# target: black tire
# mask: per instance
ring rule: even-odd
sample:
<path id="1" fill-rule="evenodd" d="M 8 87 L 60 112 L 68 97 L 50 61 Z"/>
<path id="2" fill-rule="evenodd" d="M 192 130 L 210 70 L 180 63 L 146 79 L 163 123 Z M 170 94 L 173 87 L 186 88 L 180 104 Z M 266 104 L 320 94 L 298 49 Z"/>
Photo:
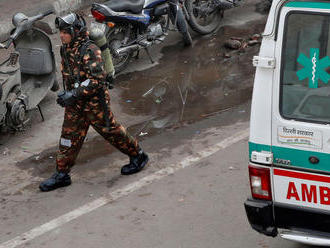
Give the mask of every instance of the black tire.
<path id="1" fill-rule="evenodd" d="M 194 10 L 198 5 L 200 2 L 204 2 L 204 4 L 207 4 L 208 0 L 186 0 L 185 2 L 185 6 L 187 10 L 189 17 L 188 22 L 191 28 L 196 32 L 203 35 L 209 34 L 215 31 L 219 26 L 223 17 L 223 11 L 219 10 L 214 13 L 210 16 L 208 17 L 211 19 L 209 23 L 204 25 L 199 23 L 198 20 L 198 13 Z"/>
<path id="2" fill-rule="evenodd" d="M 188 29 L 188 26 L 183 14 L 182 11 L 178 11 L 177 14 L 177 27 L 180 33 L 182 34 L 185 47 L 186 46 L 191 46 L 192 44 L 192 39 Z"/>
<path id="3" fill-rule="evenodd" d="M 118 74 L 118 73 L 123 71 L 128 65 L 133 55 L 133 52 L 128 52 L 123 55 L 119 56 L 114 52 L 115 49 L 120 47 L 124 38 L 124 34 L 122 33 L 112 34 L 114 33 L 110 31 L 107 35 L 108 44 L 109 46 L 112 57 L 112 61 L 115 69 L 115 73 Z"/>
<path id="4" fill-rule="evenodd" d="M 58 79 L 55 79 L 53 84 L 51 88 L 51 91 L 55 92 L 59 90 L 60 88 L 60 86 L 57 80 Z"/>
<path id="5" fill-rule="evenodd" d="M 187 46 L 191 46 L 192 44 L 192 38 L 189 32 L 184 32 L 186 33 L 181 33 L 183 37 L 184 45 Z"/>

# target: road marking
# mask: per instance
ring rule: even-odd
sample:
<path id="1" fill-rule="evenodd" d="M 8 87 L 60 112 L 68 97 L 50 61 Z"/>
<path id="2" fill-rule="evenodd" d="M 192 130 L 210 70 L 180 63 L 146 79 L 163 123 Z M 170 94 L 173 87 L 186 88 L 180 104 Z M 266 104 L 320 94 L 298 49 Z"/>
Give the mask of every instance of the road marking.
<path id="1" fill-rule="evenodd" d="M 10 240 L 0 244 L 0 248 L 13 248 L 23 244 L 36 238 L 69 222 L 90 212 L 129 194 L 141 188 L 172 174 L 179 170 L 190 166 L 200 160 L 208 157 L 223 149 L 224 149 L 248 137 L 249 133 L 249 129 L 246 129 L 208 148 L 193 155 L 187 157 L 177 164 L 173 164 L 165 168 L 160 170 L 122 188 L 112 192 L 105 196 L 99 198 L 57 218 L 50 221 L 42 225 L 32 229 Z"/>

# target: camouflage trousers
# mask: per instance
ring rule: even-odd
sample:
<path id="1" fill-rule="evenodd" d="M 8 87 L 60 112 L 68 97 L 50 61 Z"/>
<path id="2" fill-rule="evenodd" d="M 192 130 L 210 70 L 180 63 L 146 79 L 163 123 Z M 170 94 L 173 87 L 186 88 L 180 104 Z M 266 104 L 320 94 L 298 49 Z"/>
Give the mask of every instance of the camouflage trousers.
<path id="1" fill-rule="evenodd" d="M 116 121 L 109 105 L 108 109 L 109 123 L 107 128 L 104 116 L 104 112 L 98 107 L 92 109 L 81 111 L 77 111 L 77 109 L 72 107 L 66 107 L 65 112 L 61 136 L 59 144 L 59 151 L 56 159 L 57 171 L 64 172 L 69 172 L 71 167 L 75 164 L 75 161 L 82 146 L 88 131 L 90 125 L 112 145 L 128 156 L 136 156 L 140 148 L 136 139 L 129 135 L 125 128 Z"/>

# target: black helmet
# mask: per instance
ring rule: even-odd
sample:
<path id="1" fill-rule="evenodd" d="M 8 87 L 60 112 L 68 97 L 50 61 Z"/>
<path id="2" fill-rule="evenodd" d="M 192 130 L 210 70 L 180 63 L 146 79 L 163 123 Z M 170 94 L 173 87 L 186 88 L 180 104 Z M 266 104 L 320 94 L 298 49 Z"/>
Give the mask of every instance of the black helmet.
<path id="1" fill-rule="evenodd" d="M 85 30 L 86 30 L 86 22 L 83 17 L 79 16 L 80 15 L 73 13 L 71 13 L 67 15 L 62 17 L 56 17 L 55 21 L 55 25 L 59 30 L 63 30 L 68 31 L 72 36 L 76 36 L 74 35 L 75 33 L 77 29 L 79 34 L 80 33 Z"/>

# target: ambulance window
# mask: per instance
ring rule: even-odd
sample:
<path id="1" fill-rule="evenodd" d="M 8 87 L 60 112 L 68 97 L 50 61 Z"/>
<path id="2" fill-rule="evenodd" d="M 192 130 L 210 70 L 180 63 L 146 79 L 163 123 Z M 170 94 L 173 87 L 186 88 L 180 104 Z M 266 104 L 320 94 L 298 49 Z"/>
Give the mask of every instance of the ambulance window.
<path id="1" fill-rule="evenodd" d="M 292 13 L 287 18 L 284 32 L 282 56 L 281 95 L 280 100 L 280 112 L 284 118 L 313 122 L 321 122 L 330 123 L 330 41 L 329 37 L 330 27 L 330 16 L 326 15 L 321 15 L 301 13 Z"/>

